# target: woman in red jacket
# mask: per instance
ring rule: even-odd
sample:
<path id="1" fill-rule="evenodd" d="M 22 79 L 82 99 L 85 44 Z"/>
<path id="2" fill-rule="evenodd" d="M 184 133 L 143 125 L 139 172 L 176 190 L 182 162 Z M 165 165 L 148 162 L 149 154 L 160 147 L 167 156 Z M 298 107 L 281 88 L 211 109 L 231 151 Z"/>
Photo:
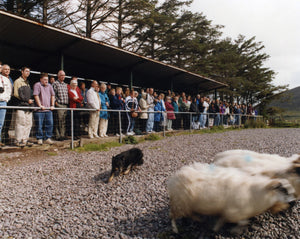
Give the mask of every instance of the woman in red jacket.
<path id="1" fill-rule="evenodd" d="M 172 121 L 176 119 L 175 116 L 174 112 L 174 108 L 171 102 L 172 101 L 170 96 L 167 96 L 166 98 L 165 105 L 167 113 L 167 130 L 169 131 L 173 130 L 172 127 Z"/>
<path id="2" fill-rule="evenodd" d="M 77 79 L 76 77 L 72 77 L 72 79 L 70 83 L 70 86 L 68 86 L 69 106 L 71 108 L 81 108 L 83 105 L 83 98 L 81 94 L 81 92 L 78 86 Z M 74 139 L 79 139 L 80 133 L 80 111 L 74 110 L 73 113 L 73 125 Z"/>

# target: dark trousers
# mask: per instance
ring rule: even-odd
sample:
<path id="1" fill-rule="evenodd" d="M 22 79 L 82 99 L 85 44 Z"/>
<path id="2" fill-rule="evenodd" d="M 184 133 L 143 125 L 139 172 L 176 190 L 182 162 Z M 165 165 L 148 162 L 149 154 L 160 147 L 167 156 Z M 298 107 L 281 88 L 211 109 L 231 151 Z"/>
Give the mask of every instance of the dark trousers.
<path id="1" fill-rule="evenodd" d="M 117 112 L 110 112 L 110 116 L 108 126 L 108 133 L 110 134 L 114 134 L 114 135 L 118 133 L 119 135 L 119 113 Z"/>

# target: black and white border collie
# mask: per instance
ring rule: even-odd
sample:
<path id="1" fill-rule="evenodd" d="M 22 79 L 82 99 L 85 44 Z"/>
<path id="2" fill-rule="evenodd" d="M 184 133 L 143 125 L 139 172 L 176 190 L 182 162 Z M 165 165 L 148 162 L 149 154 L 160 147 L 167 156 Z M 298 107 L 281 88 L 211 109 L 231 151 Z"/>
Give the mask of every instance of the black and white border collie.
<path id="1" fill-rule="evenodd" d="M 143 164 L 143 155 L 142 151 L 138 148 L 133 148 L 131 149 L 123 152 L 117 155 L 112 158 L 112 168 L 109 179 L 108 178 L 108 183 L 111 182 L 115 175 L 125 175 L 127 174 L 135 167 Z"/>

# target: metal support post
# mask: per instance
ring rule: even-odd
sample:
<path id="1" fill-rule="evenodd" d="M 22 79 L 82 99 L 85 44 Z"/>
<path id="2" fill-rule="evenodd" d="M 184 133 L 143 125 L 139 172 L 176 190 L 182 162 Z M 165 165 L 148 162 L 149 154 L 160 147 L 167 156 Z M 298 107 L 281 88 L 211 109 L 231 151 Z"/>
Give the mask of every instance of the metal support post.
<path id="1" fill-rule="evenodd" d="M 61 68 L 59 69 L 64 70 L 64 55 L 65 54 L 61 53 L 61 63 L 60 61 L 61 65 Z"/>
<path id="2" fill-rule="evenodd" d="M 190 132 L 192 132 L 192 113 L 188 114 L 190 115 Z"/>
<path id="3" fill-rule="evenodd" d="M 122 132 L 121 117 L 121 112 L 120 111 L 118 112 L 119 118 L 118 116 L 119 122 L 119 133 L 120 137 L 119 138 L 119 143 L 122 143 Z"/>
<path id="4" fill-rule="evenodd" d="M 74 130 L 73 126 L 74 122 L 73 115 L 74 117 L 73 110 L 72 108 L 71 110 L 71 149 L 74 149 L 74 135 L 73 128 Z"/>

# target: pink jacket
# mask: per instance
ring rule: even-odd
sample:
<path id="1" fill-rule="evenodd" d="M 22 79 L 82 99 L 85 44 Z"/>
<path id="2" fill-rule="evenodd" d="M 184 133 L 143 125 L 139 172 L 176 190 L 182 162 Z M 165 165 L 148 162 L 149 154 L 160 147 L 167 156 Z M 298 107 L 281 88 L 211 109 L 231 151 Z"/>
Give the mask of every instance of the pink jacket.
<path id="1" fill-rule="evenodd" d="M 170 113 L 168 112 L 167 115 L 167 119 L 175 120 L 173 119 L 175 119 L 174 108 L 171 103 L 170 103 L 166 101 L 165 103 L 166 111 L 169 111 L 170 111 Z"/>

